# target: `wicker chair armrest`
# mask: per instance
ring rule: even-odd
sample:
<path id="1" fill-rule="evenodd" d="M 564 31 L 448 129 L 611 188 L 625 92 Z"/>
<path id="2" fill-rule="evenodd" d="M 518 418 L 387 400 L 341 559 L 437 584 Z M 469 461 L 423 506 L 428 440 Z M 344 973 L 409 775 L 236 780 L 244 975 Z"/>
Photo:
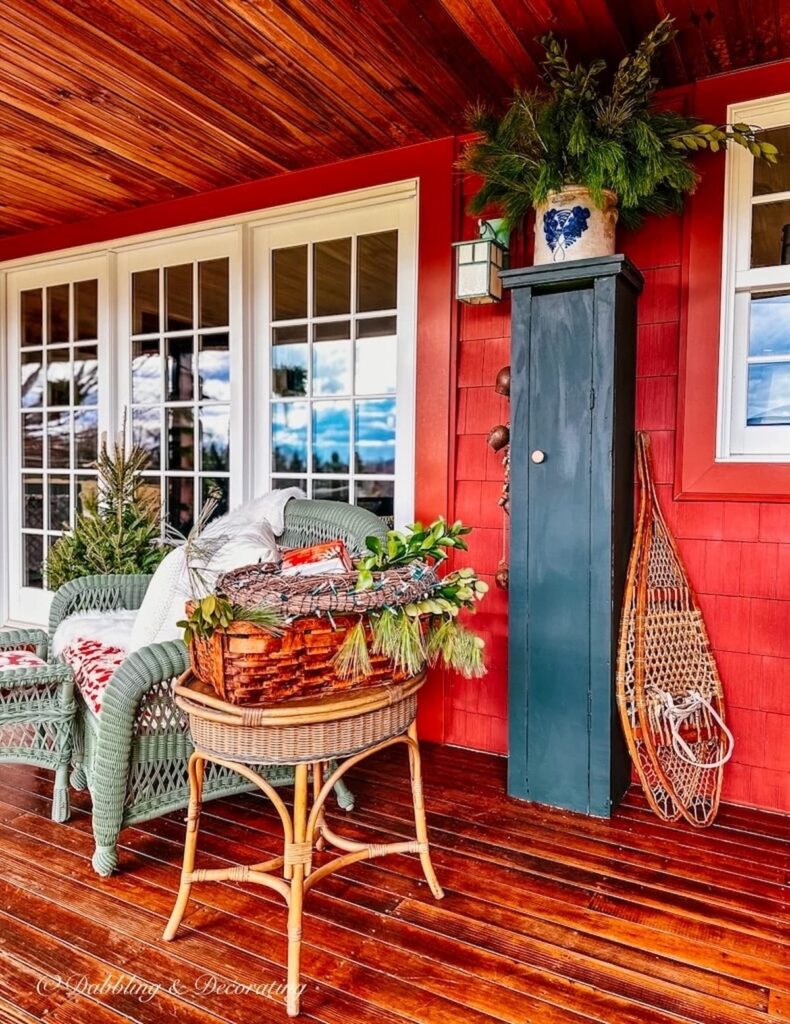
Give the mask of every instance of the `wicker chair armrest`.
<path id="1" fill-rule="evenodd" d="M 60 623 L 70 615 L 80 611 L 107 611 L 121 609 L 135 610 L 139 608 L 152 577 L 148 575 L 138 574 L 123 575 L 117 574 L 87 576 L 73 580 L 60 587 L 53 596 L 49 619 L 49 631 L 51 636 Z"/>
<path id="2" fill-rule="evenodd" d="M 0 651 L 20 650 L 33 648 L 34 653 L 44 660 L 48 660 L 49 640 L 48 636 L 43 630 L 35 628 L 21 628 L 0 631 Z"/>
<path id="3" fill-rule="evenodd" d="M 74 679 L 72 669 L 64 663 L 51 663 L 43 666 L 23 668 L 14 668 L 0 672 L 0 690 L 20 689 L 35 686 L 46 686 L 59 687 L 64 705 L 71 705 L 73 699 Z"/>
<path id="4" fill-rule="evenodd" d="M 115 672 L 106 689 L 103 697 L 100 730 L 100 746 L 106 718 L 108 729 L 113 729 L 122 723 L 129 722 L 132 726 L 140 705 L 149 691 L 159 683 L 182 675 L 189 666 L 189 656 L 186 646 L 180 641 L 167 641 L 148 645 L 129 654 Z"/>

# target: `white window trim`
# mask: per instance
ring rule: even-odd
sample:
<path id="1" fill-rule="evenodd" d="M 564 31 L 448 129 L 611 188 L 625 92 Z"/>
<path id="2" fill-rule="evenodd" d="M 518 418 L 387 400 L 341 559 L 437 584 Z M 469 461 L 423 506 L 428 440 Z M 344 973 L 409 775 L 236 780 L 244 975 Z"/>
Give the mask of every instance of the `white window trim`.
<path id="1" fill-rule="evenodd" d="M 721 317 L 716 458 L 717 462 L 790 462 L 790 426 L 746 426 L 747 372 L 747 354 L 749 327 L 750 294 L 790 288 L 790 265 L 750 269 L 751 245 L 752 193 L 754 158 L 744 147 L 734 145 L 729 148 L 726 155 Z M 731 105 L 727 109 L 728 123 L 746 122 L 767 129 L 790 125 L 790 92 L 761 100 Z M 772 194 L 763 201 L 790 199 L 790 192 Z"/>
<path id="2" fill-rule="evenodd" d="M 242 227 L 217 230 L 192 239 L 160 240 L 156 244 L 126 249 L 117 256 L 117 330 L 115 386 L 111 393 L 116 400 L 115 422 L 119 423 L 127 410 L 127 434 L 132 437 L 132 400 L 131 385 L 132 345 L 129 328 L 131 321 L 131 275 L 135 272 L 161 266 L 195 262 L 227 257 L 229 262 L 230 412 L 230 450 L 229 505 L 233 507 L 243 502 L 248 496 L 245 492 L 245 478 L 242 468 L 245 464 L 245 449 L 250 445 L 245 434 L 244 411 L 244 381 L 248 371 L 245 362 L 241 273 Z M 202 475 L 197 465 L 192 473 L 175 470 L 153 472 L 157 477 Z"/>
<path id="3" fill-rule="evenodd" d="M 257 227 L 252 230 L 253 270 L 265 296 L 271 293 L 271 254 L 273 249 L 338 237 L 345 233 L 357 235 L 394 228 L 398 230 L 398 284 L 397 305 L 398 327 L 396 409 L 396 493 L 394 516 L 396 525 L 403 526 L 413 519 L 414 501 L 416 386 L 417 204 L 412 199 L 380 205 L 376 210 L 326 214 L 305 224 L 289 221 L 278 224 Z M 271 376 L 271 308 L 268 302 L 256 303 L 253 335 L 259 347 L 259 357 L 255 363 L 255 393 L 269 395 Z M 255 487 L 258 494 L 271 485 L 271 401 L 267 400 L 265 409 L 259 405 L 254 445 L 259 454 L 255 461 L 256 471 Z M 386 311 L 369 315 L 374 316 L 387 315 Z"/>
<path id="4" fill-rule="evenodd" d="M 185 253 L 212 247 L 212 237 L 233 235 L 233 250 L 240 258 L 241 272 L 231 276 L 231 311 L 242 339 L 231 359 L 231 372 L 239 382 L 233 394 L 231 417 L 231 505 L 247 500 L 268 486 L 269 454 L 268 435 L 261 441 L 261 409 L 254 406 L 254 391 L 265 381 L 266 419 L 268 423 L 269 353 L 256 355 L 256 348 L 269 333 L 259 333 L 261 302 L 256 302 L 251 276 L 256 274 L 254 240 L 256 230 L 336 214 L 350 214 L 399 203 L 406 245 L 411 254 L 411 273 L 399 280 L 399 334 L 403 330 L 404 352 L 399 351 L 397 413 L 399 426 L 396 453 L 398 481 L 396 520 L 400 525 L 413 519 L 415 454 L 416 360 L 419 179 L 408 179 L 377 186 L 121 238 L 0 262 L 0 366 L 7 382 L 5 415 L 0 416 L 0 438 L 8 455 L 9 471 L 0 478 L 0 551 L 9 570 L 0 579 L 0 622 L 46 624 L 51 594 L 39 590 L 40 601 L 21 605 L 12 593 L 12 581 L 20 578 L 18 545 L 13 540 L 20 525 L 21 507 L 15 512 L 14 495 L 19 493 L 18 468 L 19 461 L 18 396 L 10 385 L 18 381 L 18 344 L 12 343 L 18 326 L 9 298 L 11 276 L 42 273 L 42 280 L 65 273 L 81 260 L 99 266 L 106 297 L 102 312 L 105 351 L 100 380 L 100 430 L 113 434 L 130 399 L 128 332 L 119 320 L 124 302 L 121 285 L 123 266 L 137 262 L 147 248 L 183 244 Z M 119 309 L 117 318 L 108 315 L 111 308 Z"/>
<path id="5" fill-rule="evenodd" d="M 19 542 L 22 535 L 21 447 L 19 386 L 20 372 L 20 294 L 24 290 L 88 278 L 97 278 L 99 291 L 97 345 L 100 368 L 98 382 L 98 434 L 111 430 L 110 385 L 110 361 L 107 357 L 114 346 L 107 297 L 109 262 L 106 254 L 73 260 L 67 264 L 47 265 L 18 270 L 9 276 L 6 292 L 7 318 L 7 343 L 4 347 L 7 372 L 6 405 L 7 471 L 4 475 L 5 542 L 7 546 L 6 581 L 8 603 L 5 608 L 5 616 L 13 622 L 46 622 L 52 595 L 44 590 L 12 585 L 16 581 L 22 581 L 23 545 Z M 63 469 L 63 475 L 73 476 L 73 470 Z"/>

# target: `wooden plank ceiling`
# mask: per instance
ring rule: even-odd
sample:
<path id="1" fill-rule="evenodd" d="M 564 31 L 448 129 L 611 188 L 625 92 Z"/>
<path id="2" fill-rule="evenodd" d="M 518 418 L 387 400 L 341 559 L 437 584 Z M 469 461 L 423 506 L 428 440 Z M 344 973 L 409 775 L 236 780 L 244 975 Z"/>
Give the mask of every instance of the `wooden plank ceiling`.
<path id="1" fill-rule="evenodd" d="M 536 78 L 536 36 L 550 28 L 569 38 L 575 55 L 616 58 L 667 10 L 676 16 L 680 34 L 663 67 L 666 84 L 678 84 L 713 73 L 787 56 L 790 51 L 790 4 L 785 0 L 516 0 L 155 0 L 4 0 L 0 7 L 0 236 L 64 223 L 445 135 L 462 127 L 464 105 L 478 96 L 499 103 L 515 84 L 529 85 Z"/>

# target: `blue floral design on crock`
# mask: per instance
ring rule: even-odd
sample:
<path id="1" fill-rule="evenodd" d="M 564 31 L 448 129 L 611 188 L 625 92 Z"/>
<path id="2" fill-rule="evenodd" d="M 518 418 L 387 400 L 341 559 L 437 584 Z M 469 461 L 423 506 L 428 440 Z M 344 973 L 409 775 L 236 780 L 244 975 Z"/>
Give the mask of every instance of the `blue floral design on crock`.
<path id="1" fill-rule="evenodd" d="M 566 252 L 581 236 L 588 228 L 588 222 L 590 215 L 590 209 L 577 205 L 570 209 L 551 208 L 543 214 L 543 226 L 545 238 L 550 250 L 553 254 L 554 261 L 564 260 Z"/>

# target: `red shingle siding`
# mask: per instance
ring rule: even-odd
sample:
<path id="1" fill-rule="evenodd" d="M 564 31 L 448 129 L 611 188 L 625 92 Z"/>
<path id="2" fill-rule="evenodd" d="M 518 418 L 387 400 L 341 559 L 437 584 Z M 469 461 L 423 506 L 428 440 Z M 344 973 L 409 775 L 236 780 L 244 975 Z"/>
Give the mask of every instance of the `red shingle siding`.
<path id="1" fill-rule="evenodd" d="M 724 799 L 790 812 L 790 505 L 736 501 L 674 501 L 678 360 L 682 303 L 682 237 L 680 217 L 650 222 L 638 234 L 622 236 L 623 248 L 641 268 L 647 282 L 639 306 L 637 427 L 651 432 L 656 477 L 662 506 L 684 557 L 692 584 L 698 592 L 724 685 L 736 740 L 735 756 L 725 772 Z M 501 516 L 496 504 L 501 476 L 500 460 L 486 446 L 486 432 L 498 422 L 507 422 L 507 407 L 492 389 L 498 368 L 508 363 L 509 302 L 461 309 L 459 321 L 459 357 L 455 486 L 456 515 L 475 527 L 469 561 L 490 574 L 502 551 Z M 507 750 L 507 607 L 505 595 L 493 591 L 475 619 L 488 642 L 489 676 L 481 683 L 446 681 L 440 738 L 446 742 L 500 752 Z"/>

